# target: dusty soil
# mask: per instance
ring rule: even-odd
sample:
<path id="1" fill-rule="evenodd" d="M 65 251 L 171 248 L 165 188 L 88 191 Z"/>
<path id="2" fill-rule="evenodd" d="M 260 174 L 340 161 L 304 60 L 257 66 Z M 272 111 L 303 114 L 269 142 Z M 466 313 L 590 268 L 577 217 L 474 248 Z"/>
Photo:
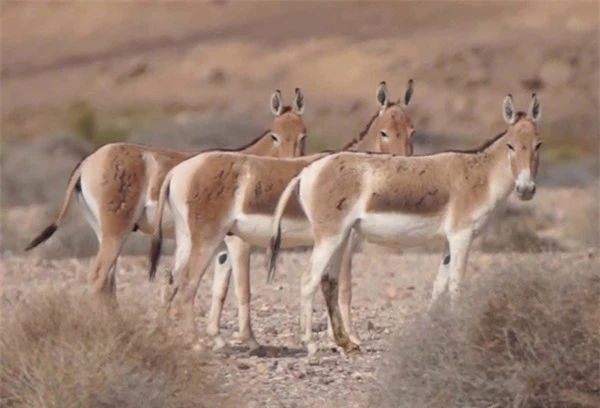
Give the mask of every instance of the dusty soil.
<path id="1" fill-rule="evenodd" d="M 335 148 L 358 134 L 375 110 L 374 88 L 384 78 L 394 98 L 399 98 L 409 77 L 415 78 L 415 93 L 409 110 L 418 130 L 415 140 L 417 154 L 450 148 L 475 147 L 505 128 L 499 107 L 506 92 L 513 92 L 518 107 L 526 110 L 531 91 L 539 92 L 544 107 L 540 130 L 544 141 L 539 179 L 540 198 L 525 206 L 527 218 L 517 211 L 516 225 L 527 219 L 527 235 L 561 240 L 561 245 L 571 247 L 598 243 L 598 142 L 599 10 L 596 2 L 501 2 L 349 3 L 307 2 L 267 3 L 226 1 L 189 3 L 2 3 L 1 48 L 2 157 L 1 188 L 2 249 L 18 256 L 31 236 L 46 225 L 62 202 L 66 180 L 76 162 L 95 149 L 95 144 L 77 137 L 69 125 L 69 110 L 77 100 L 90 103 L 100 125 L 126 130 L 130 141 L 181 149 L 199 149 L 238 146 L 255 137 L 269 121 L 268 98 L 273 89 L 281 87 L 288 102 L 295 85 L 305 91 L 309 149 Z M 33 254 L 51 258 L 93 255 L 95 238 L 78 213 L 53 239 Z M 493 241 L 487 248 L 501 249 L 514 240 L 512 222 L 488 233 Z M 124 253 L 144 254 L 149 243 L 139 234 L 128 242 Z"/>
<path id="2" fill-rule="evenodd" d="M 307 254 L 286 254 L 282 256 L 281 268 L 273 285 L 266 285 L 262 254 L 255 254 L 252 259 L 252 316 L 257 339 L 277 355 L 273 357 L 249 356 L 246 350 L 235 345 L 225 354 L 208 353 L 207 364 L 213 368 L 215 377 L 232 388 L 231 392 L 248 399 L 250 407 L 367 407 L 370 395 L 380 392 L 380 368 L 395 334 L 403 329 L 403 324 L 426 305 L 439 259 L 437 255 L 389 255 L 359 254 L 355 257 L 353 312 L 354 323 L 363 342 L 361 354 L 345 357 L 336 352 L 326 335 L 325 309 L 320 292 L 316 295 L 314 329 L 320 352 L 310 359 L 294 337 L 298 327 L 298 309 L 299 277 L 308 260 Z M 87 259 L 68 259 L 57 261 L 21 257 L 2 260 L 2 307 L 6 313 L 33 287 L 56 286 L 65 288 L 85 284 Z M 597 251 L 567 253 L 521 254 L 510 253 L 489 255 L 476 252 L 472 254 L 467 279 L 473 279 L 492 268 L 509 266 L 526 270 L 528 265 L 540 264 L 548 268 L 564 265 L 600 268 Z M 151 327 L 155 323 L 159 304 L 159 285 L 146 280 L 147 260 L 140 257 L 126 257 L 120 264 L 118 297 L 122 308 L 133 308 L 146 317 Z M 222 321 L 223 337 L 231 341 L 237 326 L 233 295 L 230 291 Z M 196 302 L 199 310 L 207 310 L 211 273 L 207 273 Z M 163 258 L 163 267 L 171 266 L 172 258 Z M 198 324 L 203 329 L 206 320 L 199 313 Z M 205 347 L 211 347 L 205 338 Z"/>
<path id="3" fill-rule="evenodd" d="M 515 266 L 535 262 L 568 267 L 576 262 L 589 262 L 587 248 L 597 247 L 600 239 L 598 155 L 599 23 L 597 2 L 342 2 L 261 2 L 218 1 L 189 3 L 153 2 L 8 2 L 1 3 L 1 102 L 2 157 L 1 192 L 2 308 L 6 313 L 31 287 L 85 285 L 87 264 L 97 248 L 93 235 L 77 210 L 51 240 L 27 255 L 21 248 L 48 223 L 61 203 L 67 176 L 77 161 L 96 147 L 78 137 L 68 125 L 68 112 L 75 102 L 84 101 L 92 107 L 102 125 L 125 129 L 130 141 L 187 149 L 237 146 L 254 137 L 269 121 L 268 96 L 279 87 L 288 102 L 295 85 L 304 89 L 310 150 L 336 147 L 358 134 L 375 109 L 374 90 L 381 79 L 387 80 L 393 98 L 400 98 L 409 77 L 415 78 L 415 93 L 409 109 L 419 132 L 415 141 L 418 153 L 479 145 L 505 128 L 500 109 L 503 96 L 511 91 L 520 110 L 527 108 L 531 91 L 540 94 L 543 110 L 540 131 L 544 140 L 537 197 L 527 204 L 511 200 L 508 211 L 478 243 L 468 268 L 471 276 L 505 262 Z M 371 392 L 378 392 L 378 369 L 393 336 L 427 302 L 439 254 L 392 253 L 365 244 L 355 263 L 354 322 L 363 341 L 363 354 L 346 359 L 333 351 L 326 337 L 323 305 L 319 293 L 315 328 L 321 350 L 316 360 L 307 359 L 294 339 L 298 315 L 299 272 L 307 265 L 307 254 L 285 254 L 276 285 L 266 286 L 261 254 L 253 255 L 253 314 L 258 340 L 279 349 L 280 357 L 252 357 L 239 348 L 228 354 L 208 357 L 217 377 L 253 401 L 249 406 L 288 407 L 364 407 Z M 119 298 L 123 307 L 139 310 L 153 325 L 157 312 L 159 287 L 146 281 L 146 259 L 129 256 L 120 262 Z M 237 326 L 231 294 L 223 320 L 224 335 L 230 339 Z M 148 239 L 137 233 L 129 241 L 124 253 L 141 254 L 147 251 Z M 207 307 L 210 273 L 201 287 L 199 305 Z M 565 252 L 547 252 L 554 247 Z"/>

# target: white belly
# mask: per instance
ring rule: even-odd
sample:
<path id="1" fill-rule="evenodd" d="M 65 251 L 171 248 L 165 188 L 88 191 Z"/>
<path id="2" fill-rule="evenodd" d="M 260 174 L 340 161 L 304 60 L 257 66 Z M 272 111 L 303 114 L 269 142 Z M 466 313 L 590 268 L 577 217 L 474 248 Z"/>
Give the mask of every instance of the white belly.
<path id="1" fill-rule="evenodd" d="M 265 247 L 270 244 L 273 228 L 273 217 L 265 215 L 249 215 L 243 214 L 237 219 L 230 231 L 248 243 L 257 246 Z M 301 246 L 308 246 L 313 244 L 312 232 L 309 223 L 307 219 L 300 220 L 296 219 L 283 218 L 281 224 L 281 248 L 291 248 Z"/>
<path id="2" fill-rule="evenodd" d="M 356 231 L 368 241 L 373 243 L 385 245 L 395 245 L 409 246 L 418 245 L 438 236 L 443 235 L 442 221 L 440 216 L 427 216 L 412 214 L 378 213 L 365 215 L 356 225 Z"/>
<path id="3" fill-rule="evenodd" d="M 140 221 L 138 223 L 143 231 L 151 234 L 154 223 L 157 207 L 157 201 L 147 201 L 142 212 Z M 162 219 L 162 224 L 163 238 L 174 238 L 174 220 L 170 206 L 168 203 L 165 204 Z M 149 227 L 150 231 L 146 231 Z"/>

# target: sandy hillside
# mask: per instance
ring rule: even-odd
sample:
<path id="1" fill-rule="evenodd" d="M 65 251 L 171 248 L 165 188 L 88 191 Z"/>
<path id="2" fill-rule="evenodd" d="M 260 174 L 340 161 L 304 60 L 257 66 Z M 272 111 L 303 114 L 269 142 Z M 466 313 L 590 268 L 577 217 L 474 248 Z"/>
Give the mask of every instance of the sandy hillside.
<path id="1" fill-rule="evenodd" d="M 525 203 L 511 198 L 507 209 L 477 242 L 468 267 L 468 279 L 497 267 L 517 268 L 541 265 L 560 275 L 575 267 L 598 268 L 599 216 L 598 115 L 600 12 L 597 2 L 286 2 L 224 1 L 202 2 L 2 2 L 1 7 L 1 215 L 0 245 L 3 312 L 10 313 L 31 291 L 53 285 L 63 289 L 85 286 L 87 266 L 97 247 L 93 233 L 77 209 L 70 212 L 69 219 L 49 241 L 27 254 L 22 247 L 52 219 L 61 203 L 68 175 L 80 159 L 107 141 L 122 140 L 186 149 L 239 146 L 258 135 L 271 118 L 267 98 L 279 87 L 288 103 L 297 85 L 305 92 L 310 151 L 336 147 L 356 136 L 376 110 L 375 89 L 380 80 L 386 80 L 393 98 L 402 97 L 408 78 L 415 78 L 415 94 L 408 110 L 418 130 L 415 141 L 417 153 L 476 146 L 505 129 L 500 106 L 505 93 L 513 93 L 518 109 L 527 109 L 532 91 L 541 96 L 543 113 L 539 131 L 544 139 L 536 199 Z M 363 342 L 363 353 L 347 360 L 332 350 L 326 336 L 321 295 L 317 296 L 315 328 L 321 349 L 317 359 L 308 359 L 293 337 L 297 326 L 299 275 L 309 261 L 306 253 L 285 253 L 276 285 L 266 286 L 262 250 L 252 257 L 253 316 L 259 341 L 274 348 L 275 356 L 257 357 L 238 347 L 223 355 L 209 355 L 206 363 L 219 381 L 249 398 L 252 407 L 363 407 L 381 383 L 378 371 L 394 336 L 426 304 L 439 258 L 439 244 L 417 249 L 387 249 L 365 244 L 355 258 L 353 318 Z M 126 245 L 119 271 L 119 298 L 123 307 L 141 314 L 151 327 L 157 315 L 159 285 L 146 281 L 148 238 L 135 233 Z M 223 320 L 223 335 L 230 340 L 237 327 L 233 297 L 230 293 Z M 206 310 L 212 271 L 203 281 L 198 300 L 199 309 Z M 86 120 L 95 122 L 94 132 L 84 130 Z M 170 266 L 172 258 L 164 257 L 162 267 Z M 199 312 L 198 323 L 202 328 L 205 320 Z M 172 254 L 173 242 L 165 250 Z"/>

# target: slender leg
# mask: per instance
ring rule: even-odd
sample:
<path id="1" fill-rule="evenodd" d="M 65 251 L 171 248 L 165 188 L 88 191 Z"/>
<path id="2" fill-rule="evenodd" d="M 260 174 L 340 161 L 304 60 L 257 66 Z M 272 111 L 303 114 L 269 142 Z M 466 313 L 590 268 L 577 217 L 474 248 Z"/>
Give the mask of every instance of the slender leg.
<path id="1" fill-rule="evenodd" d="M 473 234 L 471 230 L 463 230 L 448 237 L 451 260 L 450 258 L 449 279 L 449 290 L 452 310 L 456 310 L 456 306 L 458 301 L 460 285 L 465 272 L 468 255 L 473 238 Z"/>
<path id="2" fill-rule="evenodd" d="M 359 348 L 349 337 L 345 328 L 339 306 L 339 294 L 338 277 L 342 260 L 342 254 L 348 246 L 344 243 L 337 248 L 332 253 L 325 273 L 321 279 L 321 286 L 328 312 L 329 320 L 331 323 L 334 336 L 334 340 L 337 345 L 343 348 L 346 353 L 358 350 Z"/>
<path id="3" fill-rule="evenodd" d="M 352 341 L 360 346 L 360 340 L 352 325 L 351 316 L 352 283 L 351 280 L 352 258 L 353 253 L 355 250 L 358 238 L 353 229 L 350 235 L 347 246 L 343 253 L 339 278 L 339 306 L 344 326 Z M 328 316 L 328 334 L 330 339 L 334 340 L 333 328 L 331 320 Z"/>
<path id="4" fill-rule="evenodd" d="M 97 255 L 88 275 L 88 280 L 94 294 L 99 295 L 112 302 L 116 302 L 116 263 L 122 246 L 124 242 L 124 237 L 118 236 L 104 237 L 100 242 L 100 247 Z"/>
<path id="5" fill-rule="evenodd" d="M 449 244 L 447 240 L 445 240 L 443 254 L 433 286 L 432 295 L 429 305 L 429 310 L 433 307 L 438 300 L 439 296 L 448 289 L 449 273 L 451 257 L 450 252 Z"/>
<path id="6" fill-rule="evenodd" d="M 243 343 L 248 344 L 251 348 L 255 348 L 260 345 L 256 340 L 251 326 L 250 309 L 250 302 L 251 298 L 250 289 L 250 276 L 249 272 L 251 247 L 238 237 L 229 237 L 226 242 L 231 255 L 231 262 L 233 271 L 235 292 L 238 304 L 238 310 L 239 340 Z"/>
<path id="7" fill-rule="evenodd" d="M 303 276 L 301 292 L 301 311 L 304 315 L 301 328 L 304 332 L 300 340 L 306 344 L 310 354 L 317 348 L 312 342 L 312 309 L 314 296 L 322 279 L 330 272 L 327 271 L 335 270 L 334 274 L 335 282 L 332 284 L 326 284 L 325 290 L 327 290 L 328 309 L 332 307 L 332 325 L 336 342 L 340 342 L 345 349 L 349 346 L 349 341 L 342 324 L 337 301 L 337 296 L 338 288 L 337 281 L 341 260 L 341 253 L 347 241 L 345 237 L 340 235 L 332 237 L 328 237 L 324 240 L 316 240 L 313 249 L 310 272 Z M 344 336 L 335 336 L 341 332 Z M 335 295 L 330 292 L 335 291 Z M 333 303 L 332 296 L 335 301 Z"/>
<path id="8" fill-rule="evenodd" d="M 211 299 L 211 304 L 207 326 L 207 334 L 213 338 L 214 344 L 213 350 L 217 350 L 223 348 L 226 344 L 220 335 L 220 329 L 219 325 L 222 312 L 229 286 L 232 268 L 231 262 L 231 258 L 228 251 L 224 248 L 217 253 L 215 263 Z"/>
<path id="9" fill-rule="evenodd" d="M 199 284 L 215 253 L 219 246 L 220 240 L 214 242 L 197 240 L 198 244 L 192 242 L 192 249 L 187 263 L 176 277 L 174 293 L 171 303 L 178 309 L 183 311 L 184 316 L 187 327 L 196 339 L 197 332 L 194 320 L 194 302 Z"/>

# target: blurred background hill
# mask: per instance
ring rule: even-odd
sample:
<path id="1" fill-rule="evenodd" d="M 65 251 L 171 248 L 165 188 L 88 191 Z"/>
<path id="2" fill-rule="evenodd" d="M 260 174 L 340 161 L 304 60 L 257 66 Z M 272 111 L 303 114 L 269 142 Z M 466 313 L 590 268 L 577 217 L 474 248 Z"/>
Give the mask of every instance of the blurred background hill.
<path id="1" fill-rule="evenodd" d="M 416 2 L 213 1 L 209 2 L 5 2 L 1 5 L 2 247 L 6 253 L 21 253 L 23 245 L 50 220 L 62 200 L 67 177 L 79 159 L 106 142 L 124 140 L 183 149 L 198 149 L 239 146 L 260 133 L 270 121 L 269 95 L 279 87 L 289 103 L 296 85 L 305 92 L 310 151 L 338 147 L 357 135 L 376 109 L 374 94 L 379 81 L 386 80 L 393 98 L 401 98 L 408 78 L 415 78 L 415 92 L 409 111 L 419 131 L 415 142 L 419 153 L 476 146 L 505 129 L 501 113 L 502 97 L 511 92 L 519 109 L 527 110 L 532 92 L 540 94 L 543 112 L 540 131 L 544 139 L 538 196 L 529 204 L 512 200 L 506 214 L 477 245 L 484 250 L 544 250 L 598 245 L 599 61 L 599 8 L 597 2 L 536 1 Z M 94 237 L 78 212 L 73 210 L 70 223 L 49 242 L 34 251 L 43 257 L 90 256 L 96 249 Z M 127 253 L 145 253 L 147 242 L 137 235 L 128 242 Z"/>

